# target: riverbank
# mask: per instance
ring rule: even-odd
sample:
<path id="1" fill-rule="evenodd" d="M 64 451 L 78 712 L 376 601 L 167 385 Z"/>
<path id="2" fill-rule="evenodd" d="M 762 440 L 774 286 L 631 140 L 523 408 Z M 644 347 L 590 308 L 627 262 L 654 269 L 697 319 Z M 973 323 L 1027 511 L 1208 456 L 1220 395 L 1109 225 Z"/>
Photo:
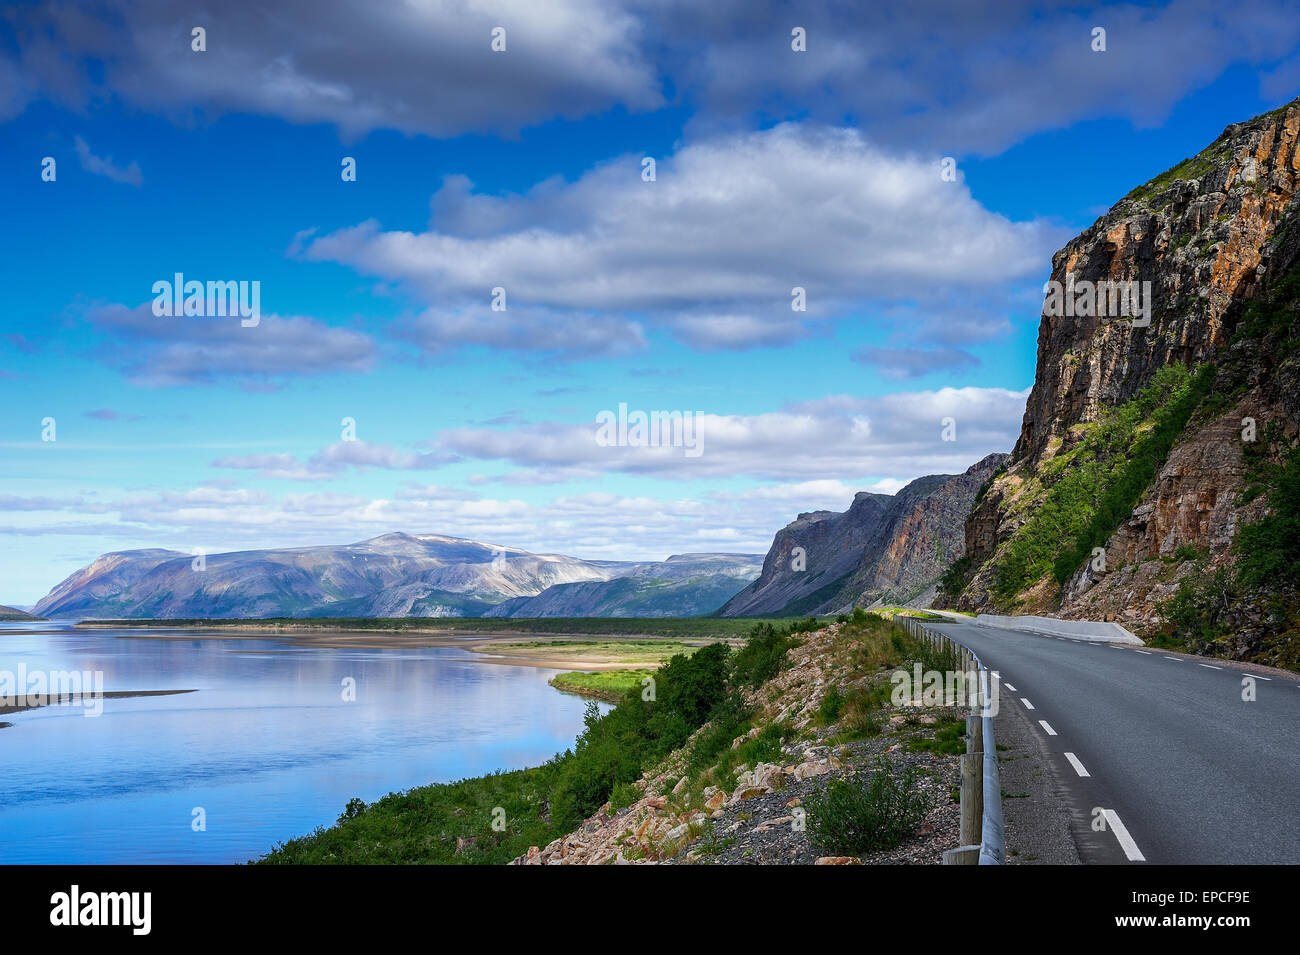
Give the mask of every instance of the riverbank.
<path id="1" fill-rule="evenodd" d="M 693 618 L 654 620 L 569 620 L 553 632 L 532 630 L 527 626 L 504 626 L 515 621 L 481 621 L 485 626 L 468 626 L 460 619 L 452 627 L 427 618 L 365 622 L 376 626 L 325 625 L 318 621 L 129 621 L 125 622 L 87 621 L 75 625 L 77 631 L 121 630 L 117 638 L 184 642 L 200 637 L 239 640 L 266 640 L 269 636 L 292 647 L 327 649 L 401 649 L 454 648 L 473 652 L 475 662 L 565 670 L 603 671 L 657 667 L 677 653 L 689 654 L 718 641 L 738 646 L 746 631 L 736 632 L 740 621 L 725 621 L 718 628 Z M 570 629 L 589 622 L 589 632 Z M 637 632 L 657 628 L 659 633 Z"/>
<path id="2" fill-rule="evenodd" d="M 475 662 L 551 669 L 600 671 L 658 666 L 676 653 L 689 653 L 715 642 L 737 643 L 733 640 L 699 639 L 684 640 L 649 636 L 640 639 L 612 640 L 602 635 L 558 634 L 546 639 L 518 631 L 492 635 L 444 632 L 436 633 L 358 632 L 341 630 L 271 631 L 240 627 L 223 627 L 165 632 L 136 631 L 118 634 L 117 639 L 188 642 L 198 638 L 261 641 L 271 636 L 291 647 L 323 649 L 400 649 L 453 648 L 471 651 Z"/>
<path id="3" fill-rule="evenodd" d="M 945 707 L 924 711 L 891 705 L 892 671 L 919 663 L 927 669 L 953 666 L 890 621 L 860 612 L 824 627 L 811 620 L 779 629 L 763 623 L 737 651 L 718 643 L 659 669 L 652 698 L 629 692 L 607 714 L 588 713 L 585 730 L 571 749 L 534 768 L 418 787 L 366 804 L 356 799 L 346 806 L 336 825 L 279 844 L 259 861 L 272 864 L 454 863 L 463 864 L 754 863 L 934 863 L 956 842 L 958 757 L 965 750 L 963 714 Z"/>
<path id="4" fill-rule="evenodd" d="M 644 681 L 653 675 L 654 671 L 649 669 L 626 670 L 621 669 L 597 672 L 579 671 L 560 673 L 548 681 L 549 685 L 563 692 L 617 704 L 630 689 L 645 685 Z"/>

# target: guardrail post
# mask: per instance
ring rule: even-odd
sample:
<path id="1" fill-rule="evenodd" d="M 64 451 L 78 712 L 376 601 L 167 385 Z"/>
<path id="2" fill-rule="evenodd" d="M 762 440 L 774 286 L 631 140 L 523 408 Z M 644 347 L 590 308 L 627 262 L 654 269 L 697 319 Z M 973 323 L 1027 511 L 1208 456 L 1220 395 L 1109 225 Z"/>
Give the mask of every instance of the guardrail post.
<path id="1" fill-rule="evenodd" d="M 981 715 L 973 712 L 966 717 L 967 752 L 971 754 L 983 754 L 983 728 Z"/>
<path id="2" fill-rule="evenodd" d="M 963 845 L 979 845 L 981 841 L 983 812 L 983 754 L 969 753 L 961 755 L 960 836 Z"/>
<path id="3" fill-rule="evenodd" d="M 964 845 L 957 848 L 944 851 L 942 865 L 978 865 L 980 848 L 978 845 Z"/>

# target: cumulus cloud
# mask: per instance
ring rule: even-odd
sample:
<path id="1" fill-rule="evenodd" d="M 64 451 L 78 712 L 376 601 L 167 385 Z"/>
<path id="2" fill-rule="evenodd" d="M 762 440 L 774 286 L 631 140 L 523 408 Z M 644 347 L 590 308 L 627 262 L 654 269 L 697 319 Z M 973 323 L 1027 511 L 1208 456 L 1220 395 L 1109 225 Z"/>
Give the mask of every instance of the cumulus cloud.
<path id="1" fill-rule="evenodd" d="M 870 4 L 841 0 L 802 5 L 782 0 L 723 0 L 706 4 L 686 0 L 638 4 L 653 14 L 658 36 L 673 38 L 661 45 L 663 70 L 700 100 L 703 125 L 727 125 L 763 117 L 802 115 L 834 121 L 848 115 L 889 145 L 940 147 L 948 155 L 995 154 L 1033 134 L 1100 117 L 1122 117 L 1141 127 L 1159 123 L 1183 96 L 1209 83 L 1236 63 L 1265 68 L 1295 50 L 1300 40 L 1300 22 L 1289 0 L 1248 0 L 1230 7 L 1210 0 L 1172 0 L 1162 4 L 1106 3 L 1083 8 L 1053 0 L 1012 0 L 991 6 L 955 0 Z M 791 53 L 789 42 L 795 24 L 807 30 L 807 52 Z M 1092 50 L 1092 28 L 1106 29 L 1106 52 Z M 1263 92 L 1284 95 L 1281 84 L 1265 77 Z"/>
<path id="2" fill-rule="evenodd" d="M 812 324 L 874 307 L 983 300 L 987 291 L 1041 272 L 1061 235 L 1043 223 L 1011 221 L 980 206 L 962 182 L 942 182 L 937 157 L 905 156 L 884 152 L 855 130 L 783 125 L 765 131 L 722 137 L 684 147 L 658 162 L 656 182 L 642 182 L 640 156 L 628 156 L 600 165 L 572 184 L 546 180 L 522 195 L 478 195 L 463 177 L 450 177 L 433 198 L 430 228 L 422 232 L 387 230 L 373 220 L 324 235 L 296 238 L 297 253 L 308 260 L 336 262 L 406 288 L 430 307 L 404 333 L 432 351 L 466 344 L 603 354 L 642 347 L 641 323 L 652 323 L 697 348 L 733 348 L 780 344 L 807 335 Z M 491 289 L 505 289 L 507 311 L 490 311 Z M 802 289 L 807 311 L 793 311 L 796 287 Z"/>
<path id="3" fill-rule="evenodd" d="M 511 133 L 555 117 L 580 117 L 621 103 L 632 109 L 656 108 L 663 102 L 656 71 L 638 45 L 642 25 L 626 8 L 599 0 L 474 0 L 426 0 L 420 3 L 371 4 L 361 8 L 348 0 L 285 0 L 273 6 L 236 0 L 197 9 L 182 0 L 110 1 L 92 6 L 48 4 L 12 12 L 20 55 L 0 63 L 0 117 L 18 112 L 38 88 L 48 97 L 75 106 L 108 90 L 135 105 L 182 115 L 199 108 L 212 115 L 234 111 L 276 116 L 297 123 L 333 123 L 350 137 L 383 128 L 442 137 L 469 132 Z M 191 29 L 199 25 L 207 30 L 207 52 L 191 53 Z M 506 29 L 506 52 L 491 50 L 493 28 Z M 102 61 L 102 88 L 87 63 Z"/>
<path id="4" fill-rule="evenodd" d="M 118 304 L 91 307 L 85 317 L 105 338 L 99 349 L 106 360 L 135 383 L 151 387 L 203 384 L 232 380 L 251 388 L 267 387 L 283 377 L 369 371 L 376 360 L 376 346 L 368 336 L 354 330 L 333 327 L 311 317 L 264 315 L 256 327 L 242 327 L 239 318 L 181 317 L 155 317 L 150 303 L 131 308 Z"/>
<path id="5" fill-rule="evenodd" d="M 898 479 L 933 473 L 956 473 L 990 452 L 1009 450 L 1018 436 L 1028 390 L 966 387 L 868 397 L 836 396 L 788 405 L 778 411 L 752 415 L 699 414 L 697 420 L 701 454 L 692 458 L 682 446 L 630 447 L 599 445 L 594 412 L 591 424 L 548 422 L 507 430 L 478 428 L 451 429 L 438 434 L 432 446 L 468 458 L 503 461 L 522 469 L 516 482 L 540 484 L 593 478 L 605 473 L 634 474 L 680 480 L 740 476 L 779 481 L 831 480 L 852 481 L 883 475 Z"/>
<path id="6" fill-rule="evenodd" d="M 17 114 L 40 95 L 76 108 L 111 91 L 137 106 L 186 117 L 192 110 L 253 112 L 299 123 L 333 123 L 349 136 L 383 128 L 442 137 L 469 132 L 509 133 L 554 117 L 577 118 L 622 105 L 634 111 L 658 108 L 667 89 L 699 109 L 695 124 L 704 128 L 733 128 L 799 116 L 838 123 L 847 115 L 893 146 L 941 148 L 948 154 L 995 153 L 1037 132 L 1068 127 L 1079 120 L 1119 116 L 1144 126 L 1160 121 L 1178 100 L 1240 63 L 1262 72 L 1265 95 L 1282 91 L 1291 68 L 1263 72 L 1296 53 L 1300 25 L 1288 0 L 1246 0 L 1229 6 L 1209 0 L 1172 0 L 1164 4 L 1107 3 L 1084 9 L 1054 0 L 1009 0 L 992 7 L 959 0 L 922 0 L 905 4 L 863 4 L 850 0 L 805 4 L 782 0 L 557 0 L 429 0 L 420 4 L 377 4 L 360 13 L 349 0 L 287 0 L 274 6 L 234 0 L 196 12 L 182 0 L 110 1 L 92 6 L 43 4 L 10 13 L 17 51 L 0 55 L 0 119 Z M 190 54 L 190 28 L 198 24 L 209 30 L 207 53 Z M 506 28 L 507 52 L 492 53 L 489 35 L 497 25 Z M 807 32 L 807 51 L 793 53 L 789 35 L 796 24 Z M 1091 30 L 1107 29 L 1107 50 L 1093 52 Z"/>

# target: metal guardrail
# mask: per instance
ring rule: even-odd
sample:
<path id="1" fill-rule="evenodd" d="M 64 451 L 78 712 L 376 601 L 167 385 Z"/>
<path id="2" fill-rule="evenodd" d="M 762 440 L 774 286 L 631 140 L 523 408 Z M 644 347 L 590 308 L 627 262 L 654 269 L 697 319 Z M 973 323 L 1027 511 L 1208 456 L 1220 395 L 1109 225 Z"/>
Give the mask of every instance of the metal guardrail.
<path id="1" fill-rule="evenodd" d="M 961 845 L 944 853 L 944 864 L 965 865 L 1005 865 L 1005 848 L 1000 779 L 994 728 L 995 706 L 991 705 L 998 691 L 996 672 L 989 670 L 971 650 L 940 632 L 927 628 L 916 618 L 894 617 L 911 635 L 937 650 L 947 647 L 955 651 L 964 673 L 976 673 L 978 696 L 967 719 L 967 753 L 962 756 L 961 815 Z"/>

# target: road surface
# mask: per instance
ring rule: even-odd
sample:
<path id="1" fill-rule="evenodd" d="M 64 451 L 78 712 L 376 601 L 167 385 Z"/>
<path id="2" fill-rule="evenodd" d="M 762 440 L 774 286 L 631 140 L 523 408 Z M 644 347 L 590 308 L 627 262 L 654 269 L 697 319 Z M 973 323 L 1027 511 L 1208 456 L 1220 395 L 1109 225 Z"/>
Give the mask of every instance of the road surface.
<path id="1" fill-rule="evenodd" d="M 1217 660 L 979 626 L 973 623 L 924 623 L 968 647 L 1001 676 L 1000 707 L 1017 707 L 1040 731 L 1070 805 L 1076 842 L 1085 863 L 1300 863 L 1300 679 L 1261 669 L 1235 669 Z M 1093 820 L 1099 814 L 1108 821 L 1103 831 L 1094 831 Z M 1253 676 L 1253 701 L 1245 683 Z"/>

